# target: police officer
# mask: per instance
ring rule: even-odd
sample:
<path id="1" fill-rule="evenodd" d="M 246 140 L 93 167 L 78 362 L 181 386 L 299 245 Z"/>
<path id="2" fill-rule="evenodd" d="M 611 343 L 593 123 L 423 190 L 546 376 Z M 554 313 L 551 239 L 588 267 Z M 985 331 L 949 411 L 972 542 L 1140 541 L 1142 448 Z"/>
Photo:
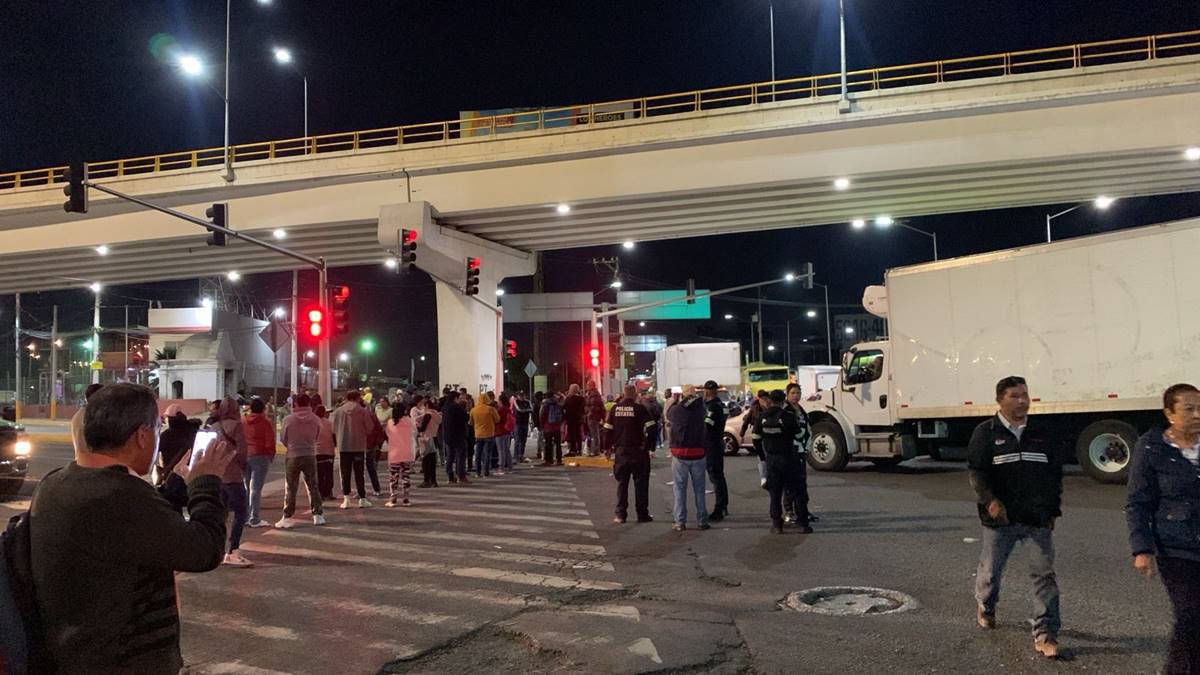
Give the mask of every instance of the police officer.
<path id="1" fill-rule="evenodd" d="M 708 516 L 708 521 L 719 521 L 728 515 L 728 488 L 724 473 L 724 446 L 723 439 L 726 421 L 726 413 L 724 405 L 717 395 L 719 387 L 717 382 L 710 380 L 704 384 L 705 426 L 705 453 L 708 475 L 714 489 L 714 509 Z"/>
<path id="2" fill-rule="evenodd" d="M 617 496 L 614 523 L 626 523 L 628 506 L 628 486 L 631 476 L 634 483 L 637 523 L 649 522 L 653 520 L 648 510 L 648 493 L 650 466 L 649 453 L 655 442 L 652 437 L 656 429 L 657 421 L 637 399 L 636 386 L 625 386 L 623 397 L 609 410 L 603 428 L 608 437 L 608 447 L 615 448 L 614 476 L 618 482 Z"/>
<path id="3" fill-rule="evenodd" d="M 769 392 L 761 388 L 750 405 L 748 412 L 744 417 L 739 436 L 743 438 L 748 428 L 753 430 L 758 420 L 769 405 Z M 765 490 L 767 487 L 765 458 L 762 448 L 761 438 L 752 432 L 752 441 L 755 454 L 758 458 L 759 462 L 760 487 Z"/>
<path id="4" fill-rule="evenodd" d="M 771 533 L 783 534 L 783 508 L 782 501 L 787 488 L 791 505 L 798 517 L 797 523 L 803 533 L 807 534 L 813 531 L 808 522 L 807 512 L 799 497 L 805 491 L 796 466 L 805 460 L 797 450 L 797 444 L 803 442 L 805 431 L 792 408 L 786 405 L 786 396 L 782 390 L 773 390 L 770 395 L 770 406 L 762 415 L 756 425 L 755 433 L 761 437 L 767 468 L 767 482 L 770 500 Z"/>
<path id="5" fill-rule="evenodd" d="M 820 519 L 808 509 L 809 500 L 807 488 L 807 464 L 806 460 L 811 433 L 807 416 L 800 403 L 802 391 L 797 383 L 789 383 L 785 389 L 786 407 L 792 411 L 796 417 L 800 430 L 796 443 L 796 450 L 800 455 L 800 461 L 791 468 L 794 473 L 793 479 L 801 488 L 796 499 L 792 494 L 792 488 L 784 487 L 783 501 L 785 509 L 785 523 L 795 525 L 798 521 L 796 511 L 792 506 L 797 503 L 802 504 L 807 523 L 815 522 Z"/>

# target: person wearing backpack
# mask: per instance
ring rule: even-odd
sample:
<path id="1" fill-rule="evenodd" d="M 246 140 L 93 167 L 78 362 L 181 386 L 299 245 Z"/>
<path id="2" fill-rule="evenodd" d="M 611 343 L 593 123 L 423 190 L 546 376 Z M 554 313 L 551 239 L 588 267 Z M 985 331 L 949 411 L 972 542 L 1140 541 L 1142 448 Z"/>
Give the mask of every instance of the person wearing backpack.
<path id="1" fill-rule="evenodd" d="M 108 384 L 91 398 L 83 420 L 87 450 L 67 466 L 45 476 L 33 495 L 26 534 L 30 588 L 35 590 L 35 612 L 25 617 L 39 628 L 36 636 L 47 648 L 48 668 L 37 664 L 29 672 L 88 673 L 177 673 L 183 666 L 175 572 L 206 572 L 221 565 L 225 548 L 227 512 L 222 499 L 222 481 L 230 466 L 237 467 L 234 448 L 222 440 L 215 441 L 192 463 L 188 454 L 173 470 L 187 481 L 187 520 L 142 477 L 149 473 L 157 451 L 160 420 L 154 391 L 138 384 Z M 27 548 L 5 535 L 4 555 Z"/>
<path id="2" fill-rule="evenodd" d="M 545 440 L 545 447 L 543 455 L 543 466 L 562 465 L 562 439 L 561 434 L 564 418 L 563 406 L 560 395 L 548 395 L 542 405 L 540 423 L 540 427 Z"/>
<path id="3" fill-rule="evenodd" d="M 525 456 L 526 446 L 533 409 L 524 391 L 519 391 L 513 401 L 512 408 L 515 421 L 513 448 L 513 460 L 519 463 L 528 461 Z"/>

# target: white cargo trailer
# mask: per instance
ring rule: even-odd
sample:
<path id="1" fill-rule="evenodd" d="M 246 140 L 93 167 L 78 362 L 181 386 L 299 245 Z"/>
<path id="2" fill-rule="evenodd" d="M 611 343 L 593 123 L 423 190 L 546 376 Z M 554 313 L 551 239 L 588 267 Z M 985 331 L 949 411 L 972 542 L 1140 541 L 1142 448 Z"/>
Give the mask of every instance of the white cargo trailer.
<path id="1" fill-rule="evenodd" d="M 1175 382 L 1200 382 L 1200 219 L 1193 219 L 889 270 L 884 285 L 867 288 L 863 306 L 887 320 L 888 338 L 856 345 L 843 355 L 839 383 L 809 407 L 814 434 L 810 463 L 817 469 L 839 470 L 850 460 L 867 459 L 888 465 L 923 453 L 936 456 L 941 445 L 965 445 L 975 424 L 996 412 L 994 384 L 1008 374 L 1026 377 L 1032 400 L 1031 414 L 1050 425 L 1067 450 L 1095 480 L 1123 482 L 1133 444 L 1140 433 L 1161 422 L 1161 391 Z"/>
<path id="2" fill-rule="evenodd" d="M 710 379 L 732 391 L 741 385 L 741 353 L 739 343 L 699 343 L 673 345 L 657 351 L 655 360 L 654 373 L 656 389 L 661 392 L 670 389 L 677 390 L 684 385 L 700 386 Z"/>

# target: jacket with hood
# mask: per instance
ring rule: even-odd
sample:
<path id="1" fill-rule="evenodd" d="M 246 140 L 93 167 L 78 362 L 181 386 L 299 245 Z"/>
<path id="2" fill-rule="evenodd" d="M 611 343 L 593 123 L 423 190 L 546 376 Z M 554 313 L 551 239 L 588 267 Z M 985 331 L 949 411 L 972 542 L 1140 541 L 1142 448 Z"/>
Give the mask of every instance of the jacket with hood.
<path id="1" fill-rule="evenodd" d="M 671 406 L 667 414 L 670 425 L 670 445 L 671 453 L 674 457 L 691 460 L 705 458 L 706 422 L 706 410 L 702 396 L 694 394 Z"/>
<path id="2" fill-rule="evenodd" d="M 366 452 L 374 426 L 377 421 L 373 414 L 357 401 L 349 400 L 336 409 L 332 416 L 332 422 L 336 437 L 336 443 L 339 453 L 356 452 Z"/>
<path id="3" fill-rule="evenodd" d="M 310 407 L 296 407 L 291 415 L 287 416 L 284 420 L 281 441 L 286 448 L 286 458 L 290 459 L 300 457 L 314 456 L 322 428 L 321 419 L 314 413 Z"/>
<path id="4" fill-rule="evenodd" d="M 412 418 L 406 415 L 401 417 L 399 421 L 389 419 L 387 423 L 388 450 L 387 459 L 389 465 L 398 465 L 414 461 L 415 430 Z"/>
<path id="5" fill-rule="evenodd" d="M 274 424 L 264 413 L 249 413 L 243 420 L 244 431 L 247 443 L 247 456 L 265 456 L 273 458 L 276 453 L 276 437 Z"/>
<path id="6" fill-rule="evenodd" d="M 167 428 L 162 431 L 159 440 L 159 448 L 161 465 L 165 469 L 164 473 L 168 473 L 183 456 L 191 449 L 200 426 L 199 420 L 191 420 L 181 411 L 167 418 Z"/>
<path id="7" fill-rule="evenodd" d="M 215 415 L 215 420 L 209 428 L 218 432 L 220 440 L 223 440 L 235 449 L 235 458 L 226 467 L 221 479 L 225 483 L 238 483 L 244 481 L 244 474 L 247 463 L 247 454 L 248 450 L 243 423 L 241 419 L 239 407 L 236 400 L 230 397 L 225 397 L 219 405 Z"/>

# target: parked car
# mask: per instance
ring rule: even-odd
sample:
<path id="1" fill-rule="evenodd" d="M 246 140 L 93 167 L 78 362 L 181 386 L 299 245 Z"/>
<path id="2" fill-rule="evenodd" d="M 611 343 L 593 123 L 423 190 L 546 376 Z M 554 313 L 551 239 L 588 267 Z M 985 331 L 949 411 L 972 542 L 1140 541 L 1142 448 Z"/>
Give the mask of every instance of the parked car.
<path id="1" fill-rule="evenodd" d="M 4 419 L 0 419 L 0 496 L 17 495 L 23 484 L 27 473 L 29 457 L 32 451 L 32 443 L 22 426 Z"/>
<path id="2" fill-rule="evenodd" d="M 745 416 L 749 414 L 749 409 L 744 410 L 736 404 L 730 404 L 727 411 L 727 419 L 723 437 L 726 456 L 736 456 L 742 448 L 746 448 L 753 455 L 752 428 L 747 428 L 745 434 L 740 433 Z"/>

